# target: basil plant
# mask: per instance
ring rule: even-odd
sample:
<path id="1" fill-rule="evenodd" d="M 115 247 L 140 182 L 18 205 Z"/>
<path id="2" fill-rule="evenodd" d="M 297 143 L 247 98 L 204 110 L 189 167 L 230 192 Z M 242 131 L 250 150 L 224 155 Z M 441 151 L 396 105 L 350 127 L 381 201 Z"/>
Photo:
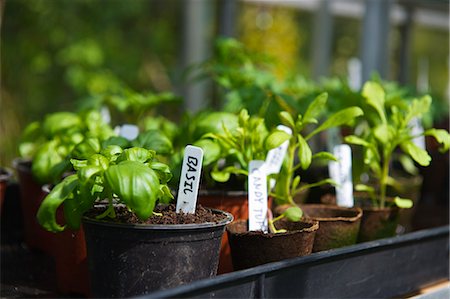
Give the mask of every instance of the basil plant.
<path id="1" fill-rule="evenodd" d="M 431 97 L 425 96 L 419 99 L 415 99 L 410 103 L 403 102 L 398 100 L 392 104 L 387 101 L 385 91 L 378 83 L 370 81 L 363 86 L 362 94 L 365 100 L 366 112 L 361 134 L 357 135 L 352 135 L 345 137 L 345 142 L 363 147 L 364 153 L 364 162 L 369 168 L 371 175 L 378 183 L 378 190 L 371 186 L 360 184 L 355 186 L 355 190 L 368 192 L 371 197 L 375 207 L 384 208 L 386 204 L 386 191 L 388 184 L 393 186 L 397 183 L 390 173 L 390 168 L 395 152 L 400 149 L 404 154 L 403 159 L 405 165 L 413 165 L 413 161 L 422 166 L 430 165 L 431 158 L 426 149 L 420 148 L 414 143 L 414 139 L 421 136 L 432 136 L 443 146 L 439 149 L 443 152 L 448 151 L 450 144 L 450 134 L 445 130 L 432 128 L 420 133 L 414 133 L 411 123 L 416 117 L 420 119 L 429 111 L 432 101 Z M 396 205 L 402 208 L 411 208 L 412 200 L 396 197 L 394 201 Z"/>
<path id="2" fill-rule="evenodd" d="M 22 135 L 19 147 L 19 152 L 22 157 L 32 159 L 32 172 L 34 176 L 39 183 L 55 183 L 62 177 L 63 173 L 71 169 L 69 158 L 74 150 L 74 156 L 87 156 L 94 151 L 99 151 L 100 147 L 99 140 L 105 140 L 114 135 L 114 131 L 108 124 L 104 122 L 99 112 L 94 110 L 90 110 L 86 112 L 78 114 L 70 112 L 58 112 L 47 115 L 42 122 L 31 122 L 25 129 Z M 77 149 L 74 148 L 79 145 Z"/>
<path id="3" fill-rule="evenodd" d="M 276 183 L 274 190 L 270 194 L 280 204 L 288 204 L 295 208 L 294 196 L 309 188 L 329 184 L 336 184 L 332 179 L 325 179 L 317 182 L 300 185 L 301 177 L 296 172 L 301 169 L 305 170 L 309 168 L 314 160 L 331 160 L 336 161 L 336 157 L 330 153 L 324 151 L 313 154 L 308 142 L 315 136 L 320 133 L 331 128 L 349 124 L 356 118 L 363 115 L 363 111 L 358 107 L 349 107 L 338 111 L 328 116 L 326 120 L 319 124 L 321 114 L 325 111 L 328 97 L 327 93 L 322 93 L 315 98 L 306 109 L 305 113 L 294 116 L 285 111 L 279 113 L 282 124 L 290 128 L 293 134 L 289 134 L 282 130 L 275 130 L 266 138 L 266 149 L 277 147 L 286 141 L 289 141 L 286 156 L 279 174 L 275 175 Z M 298 219 L 302 214 L 297 211 L 289 214 L 294 214 Z"/>
<path id="4" fill-rule="evenodd" d="M 97 201 L 107 202 L 108 209 L 96 218 L 101 219 L 106 217 L 115 218 L 114 203 L 123 203 L 142 220 L 148 219 L 153 213 L 154 208 L 158 202 L 169 203 L 174 198 L 167 185 L 172 176 L 171 171 L 167 165 L 156 160 L 156 151 L 135 147 L 124 149 L 116 145 L 110 145 L 87 159 L 80 160 L 74 159 L 70 161 L 77 173 L 68 176 L 55 186 L 42 202 L 37 214 L 38 222 L 46 229 L 53 232 L 61 232 L 67 227 L 74 229 L 79 229 L 84 214 L 93 207 Z M 57 210 L 62 204 L 66 223 L 62 225 L 56 221 Z"/>

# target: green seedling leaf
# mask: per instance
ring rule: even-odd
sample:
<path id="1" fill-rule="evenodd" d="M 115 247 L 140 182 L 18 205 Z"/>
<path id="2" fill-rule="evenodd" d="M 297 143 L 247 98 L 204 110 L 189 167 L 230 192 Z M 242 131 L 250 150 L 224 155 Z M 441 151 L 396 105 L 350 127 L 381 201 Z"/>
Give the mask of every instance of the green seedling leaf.
<path id="1" fill-rule="evenodd" d="M 168 182 L 169 182 L 173 175 L 172 174 L 168 165 L 160 162 L 151 161 L 149 165 L 151 169 L 153 169 L 156 173 L 158 176 L 161 183 L 161 184 L 165 184 Z"/>
<path id="2" fill-rule="evenodd" d="M 281 111 L 283 112 L 280 112 L 279 116 L 282 124 L 292 129 L 296 128 L 295 127 L 295 124 L 293 119 L 291 115 L 287 112 L 285 111 Z"/>
<path id="3" fill-rule="evenodd" d="M 364 84 L 362 94 L 366 99 L 368 104 L 374 108 L 377 112 L 381 119 L 383 123 L 387 123 L 385 109 L 384 110 L 385 100 L 385 93 L 383 89 L 378 83 L 369 81 Z"/>
<path id="4" fill-rule="evenodd" d="M 411 156 L 414 160 L 415 161 L 422 166 L 427 166 L 430 164 L 431 158 L 427 152 L 426 150 L 420 148 L 410 141 L 405 141 L 407 142 L 404 142 L 400 145 L 403 151 Z"/>
<path id="5" fill-rule="evenodd" d="M 303 185 L 295 191 L 294 195 L 298 194 L 303 191 L 311 188 L 320 186 L 328 184 L 335 186 L 338 184 L 332 179 L 328 178 L 323 180 L 322 180 L 315 183 L 307 184 Z"/>
<path id="6" fill-rule="evenodd" d="M 366 147 L 370 147 L 372 146 L 370 143 L 363 139 L 354 135 L 349 135 L 351 136 L 347 136 L 344 138 L 345 142 L 352 144 L 359 145 Z"/>
<path id="7" fill-rule="evenodd" d="M 390 141 L 390 136 L 389 129 L 387 124 L 383 123 L 375 127 L 373 133 L 374 131 L 374 135 L 379 142 L 384 145 L 388 144 Z"/>
<path id="8" fill-rule="evenodd" d="M 76 174 L 65 177 L 62 182 L 54 187 L 51 191 L 44 199 L 41 204 L 37 213 L 37 219 L 40 225 L 49 231 L 56 232 L 63 231 L 65 227 L 58 224 L 56 220 L 56 212 L 58 208 L 72 193 L 78 184 L 78 178 Z"/>
<path id="9" fill-rule="evenodd" d="M 428 112 L 431 105 L 432 101 L 431 97 L 428 95 L 424 95 L 420 100 L 416 99 L 413 100 L 411 105 L 407 106 L 409 107 L 407 115 L 405 118 L 405 122 L 408 123 L 414 118 L 416 117 L 420 117 L 424 114 Z"/>
<path id="10" fill-rule="evenodd" d="M 312 156 L 312 160 L 317 159 L 321 159 L 331 161 L 338 161 L 338 160 L 332 153 L 323 151 L 317 153 Z"/>
<path id="11" fill-rule="evenodd" d="M 358 107 L 351 107 L 340 111 L 332 115 L 323 123 L 306 137 L 305 139 L 308 140 L 313 136 L 320 132 L 328 129 L 332 127 L 335 127 L 340 126 L 346 124 L 351 121 L 355 118 L 359 116 L 363 115 L 363 111 Z"/>
<path id="12" fill-rule="evenodd" d="M 134 148 L 125 149 L 120 155 L 117 160 L 117 162 L 128 161 L 134 161 L 141 162 L 143 163 L 153 159 L 154 155 L 155 155 L 155 151 L 142 148 L 138 147 L 132 147 Z"/>
<path id="13" fill-rule="evenodd" d="M 373 187 L 363 184 L 356 184 L 355 186 L 355 190 L 358 191 L 362 192 L 375 193 L 375 189 Z"/>
<path id="14" fill-rule="evenodd" d="M 413 204 L 413 201 L 409 199 L 401 198 L 397 196 L 394 200 L 395 204 L 400 208 L 407 209 L 412 208 Z"/>
<path id="15" fill-rule="evenodd" d="M 449 150 L 450 144 L 450 135 L 446 130 L 442 129 L 429 129 L 424 132 L 424 135 L 429 136 L 433 136 L 442 146 L 440 149 L 441 152 L 445 152 Z"/>
<path id="16" fill-rule="evenodd" d="M 417 175 L 419 171 L 418 170 L 413 161 L 409 156 L 402 154 L 401 154 L 398 159 L 402 166 L 404 170 L 408 173 L 412 175 Z"/>
<path id="17" fill-rule="evenodd" d="M 117 160 L 117 159 L 123 151 L 123 150 L 120 146 L 116 145 L 108 145 L 107 147 L 101 150 L 100 154 L 102 155 L 111 162 L 113 162 Z"/>
<path id="18" fill-rule="evenodd" d="M 325 106 L 328 98 L 328 94 L 327 93 L 323 93 L 318 96 L 315 99 L 308 107 L 306 111 L 303 116 L 303 123 L 318 123 L 317 119 L 320 115 L 322 113 L 325 111 Z"/>
<path id="19" fill-rule="evenodd" d="M 288 220 L 292 222 L 296 222 L 300 221 L 300 220 L 303 215 L 303 211 L 298 207 L 289 207 L 283 214 Z"/>
<path id="20" fill-rule="evenodd" d="M 298 156 L 302 169 L 307 169 L 311 165 L 312 157 L 312 153 L 310 148 L 308 144 L 304 138 L 299 134 L 298 137 L 297 135 L 299 145 L 298 150 Z"/>
<path id="21" fill-rule="evenodd" d="M 75 170 L 78 170 L 83 167 L 87 166 L 87 160 L 81 160 L 71 159 L 70 161 L 72 165 Z"/>
<path id="22" fill-rule="evenodd" d="M 107 169 L 109 164 L 109 160 L 105 157 L 102 155 L 98 154 L 94 154 L 87 160 L 87 164 L 90 166 L 98 166 L 102 168 L 103 170 Z"/>
<path id="23" fill-rule="evenodd" d="M 210 174 L 213 179 L 218 182 L 227 182 L 230 178 L 230 172 L 220 171 L 216 169 L 215 169 L 211 171 Z"/>
<path id="24" fill-rule="evenodd" d="M 283 131 L 279 130 L 276 130 L 270 134 L 265 141 L 265 148 L 268 150 L 275 148 L 276 148 L 286 141 L 290 139 L 291 137 L 291 135 Z"/>
<path id="25" fill-rule="evenodd" d="M 155 206 L 157 198 L 160 193 L 160 185 L 158 176 L 155 171 L 137 161 L 124 161 L 116 165 L 110 166 L 105 172 L 105 179 L 110 189 L 115 194 L 134 212 L 135 212 L 139 219 L 144 220 L 148 219 L 151 215 Z"/>
<path id="26" fill-rule="evenodd" d="M 245 127 L 250 117 L 247 110 L 246 109 L 242 109 L 239 114 L 238 122 L 240 127 Z"/>

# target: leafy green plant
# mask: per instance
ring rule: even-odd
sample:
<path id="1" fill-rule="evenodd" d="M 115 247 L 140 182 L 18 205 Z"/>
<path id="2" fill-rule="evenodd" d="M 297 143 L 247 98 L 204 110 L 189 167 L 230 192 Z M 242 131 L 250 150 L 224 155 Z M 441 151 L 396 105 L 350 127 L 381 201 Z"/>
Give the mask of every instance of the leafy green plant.
<path id="1" fill-rule="evenodd" d="M 24 131 L 22 137 L 19 147 L 19 152 L 22 157 L 32 159 L 32 171 L 35 178 L 41 183 L 54 183 L 58 181 L 64 172 L 72 169 L 69 160 L 72 154 L 76 157 L 84 157 L 100 150 L 100 144 L 99 140 L 104 140 L 114 135 L 112 128 L 104 122 L 99 112 L 94 110 L 91 110 L 78 114 L 70 112 L 58 112 L 47 115 L 43 121 L 30 123 Z"/>
<path id="2" fill-rule="evenodd" d="M 99 154 L 95 154 L 87 159 L 82 160 L 70 159 L 76 173 L 66 177 L 60 183 L 56 185 L 44 199 L 38 211 L 37 216 L 38 221 L 45 229 L 55 232 L 63 231 L 67 227 L 79 229 L 83 215 L 92 208 L 97 201 L 108 200 L 108 207 L 105 212 L 97 216 L 98 220 L 106 217 L 115 218 L 114 203 L 123 203 L 142 220 L 148 219 L 152 214 L 157 202 L 169 203 L 173 198 L 167 183 L 172 177 L 169 167 L 155 159 L 156 153 L 155 151 L 137 147 L 123 149 L 115 145 L 111 145 L 102 150 Z M 66 225 L 60 225 L 56 220 L 56 211 L 63 204 Z"/>
<path id="3" fill-rule="evenodd" d="M 274 130 L 265 141 L 266 149 L 277 147 L 286 141 L 289 141 L 286 157 L 279 174 L 275 175 L 276 181 L 275 189 L 269 194 L 280 204 L 287 204 L 296 208 L 287 214 L 281 214 L 281 218 L 286 217 L 290 220 L 300 218 L 302 214 L 294 201 L 294 196 L 306 189 L 327 184 L 334 184 L 334 180 L 326 179 L 317 182 L 300 185 L 301 177 L 295 173 L 301 169 L 305 170 L 309 168 L 314 160 L 337 160 L 332 154 L 324 151 L 313 154 L 308 142 L 315 136 L 321 132 L 334 127 L 338 127 L 352 122 L 356 118 L 363 115 L 363 111 L 358 107 L 351 107 L 343 109 L 327 116 L 325 121 L 319 124 L 320 117 L 326 108 L 327 98 L 327 93 L 322 93 L 313 100 L 307 108 L 303 115 L 298 114 L 295 118 L 286 111 L 280 112 L 280 118 L 283 124 L 291 129 L 292 134 L 289 134 L 282 130 Z M 273 220 L 279 220 L 279 217 Z"/>
<path id="4" fill-rule="evenodd" d="M 239 114 L 237 124 L 224 122 L 221 124 L 222 130 L 204 134 L 201 139 L 193 144 L 203 148 L 205 153 L 204 161 L 204 165 L 210 168 L 209 172 L 212 178 L 217 182 L 223 183 L 229 181 L 231 175 L 238 175 L 248 176 L 248 169 L 250 161 L 255 160 L 264 160 L 266 156 L 267 152 L 264 141 L 268 135 L 268 131 L 262 118 L 254 116 L 250 117 L 246 109 L 242 109 Z"/>
<path id="5" fill-rule="evenodd" d="M 345 138 L 346 143 L 362 146 L 364 150 L 364 162 L 370 169 L 371 176 L 377 180 L 379 191 L 371 186 L 360 184 L 356 186 L 356 190 L 368 192 L 372 198 L 374 206 L 382 208 L 386 206 L 386 191 L 387 185 L 395 185 L 395 180 L 390 174 L 390 167 L 396 150 L 401 149 L 405 155 L 403 157 L 409 165 L 413 164 L 412 160 L 422 166 L 428 166 L 431 158 L 425 149 L 418 147 L 413 140 L 420 136 L 432 136 L 442 145 L 441 151 L 447 151 L 450 146 L 450 136 L 447 131 L 440 129 L 429 129 L 420 134 L 414 134 L 411 127 L 411 121 L 415 118 L 421 118 L 430 108 L 432 100 L 428 95 L 418 99 L 414 99 L 409 105 L 397 99 L 394 103 L 388 103 L 385 92 L 379 83 L 369 81 L 363 87 L 362 94 L 365 99 L 365 114 L 362 133 L 358 136 L 352 135 Z M 395 202 L 399 207 L 406 208 L 413 206 L 411 200 L 396 197 Z"/>

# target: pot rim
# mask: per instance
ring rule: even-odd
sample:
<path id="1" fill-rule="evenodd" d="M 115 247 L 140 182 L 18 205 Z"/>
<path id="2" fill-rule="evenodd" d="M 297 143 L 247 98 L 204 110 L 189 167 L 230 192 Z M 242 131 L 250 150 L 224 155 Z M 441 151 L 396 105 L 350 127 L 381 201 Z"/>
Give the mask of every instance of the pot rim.
<path id="1" fill-rule="evenodd" d="M 223 190 L 205 189 L 201 189 L 198 191 L 198 195 L 201 196 L 228 196 L 232 197 L 241 196 L 248 196 L 248 192 L 244 190 Z"/>
<path id="2" fill-rule="evenodd" d="M 29 158 L 17 157 L 13 159 L 12 164 L 13 168 L 17 170 L 28 172 L 32 171 L 30 166 L 29 168 L 26 164 L 28 163 L 32 164 L 32 159 Z"/>
<path id="3" fill-rule="evenodd" d="M 225 214 L 227 218 L 217 223 L 211 222 L 200 223 L 184 224 L 138 224 L 122 223 L 118 223 L 101 220 L 93 219 L 86 216 L 82 218 L 83 223 L 91 224 L 110 227 L 115 227 L 129 229 L 152 230 L 185 230 L 202 229 L 220 227 L 225 226 L 233 221 L 233 217 L 231 213 L 217 209 L 207 208 L 216 213 Z"/>
<path id="4" fill-rule="evenodd" d="M 6 167 L 0 167 L 1 172 L 0 173 L 0 182 L 7 182 L 12 178 L 13 174 L 12 170 L 10 168 Z"/>
<path id="5" fill-rule="evenodd" d="M 308 217 L 315 220 L 321 221 L 325 221 L 329 222 L 333 221 L 337 221 L 354 222 L 362 218 L 363 212 L 363 210 L 359 207 L 343 207 L 335 205 L 317 204 L 303 204 L 298 207 L 302 208 L 304 206 L 315 208 L 328 209 L 343 211 L 353 211 L 357 213 L 355 216 L 351 217 L 340 216 L 336 217 L 316 217 L 306 216 Z M 305 215 L 307 214 L 304 211 Z"/>
<path id="6" fill-rule="evenodd" d="M 312 224 L 311 227 L 305 228 L 298 230 L 293 230 L 282 233 L 269 233 L 259 234 L 258 232 L 258 235 L 264 238 L 272 238 L 281 236 L 285 236 L 298 233 L 304 232 L 311 233 L 317 231 L 319 228 L 319 223 L 317 220 L 309 219 L 302 217 L 300 221 L 307 223 Z M 257 232 L 255 231 L 247 231 L 240 233 L 234 233 L 230 231 L 229 226 L 230 225 L 227 225 L 226 230 L 230 233 L 237 236 L 251 235 L 255 233 Z M 237 220 L 230 224 L 231 225 L 232 225 L 243 222 L 247 222 L 249 220 L 245 220 L 241 219 Z"/>

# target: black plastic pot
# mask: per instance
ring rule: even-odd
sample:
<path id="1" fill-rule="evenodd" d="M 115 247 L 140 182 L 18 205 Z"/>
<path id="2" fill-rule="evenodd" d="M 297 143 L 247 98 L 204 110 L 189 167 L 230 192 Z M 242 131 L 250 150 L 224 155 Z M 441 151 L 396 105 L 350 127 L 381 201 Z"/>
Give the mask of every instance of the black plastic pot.
<path id="1" fill-rule="evenodd" d="M 401 236 L 368 242 L 322 252 L 314 253 L 310 255 L 272 263 L 244 270 L 226 274 L 167 290 L 155 292 L 140 298 L 298 298 L 404 298 L 426 286 L 449 280 L 449 225 L 437 228 L 414 232 Z"/>
<path id="2" fill-rule="evenodd" d="M 220 223 L 187 224 L 173 225 L 136 225 L 109 223 L 85 218 L 83 224 L 85 232 L 93 297 L 127 297 L 145 294 L 154 291 L 173 287 L 204 278 L 209 278 L 216 275 L 221 240 L 226 224 L 230 223 L 233 218 L 231 214 L 217 210 L 212 210 L 216 213 L 224 213 L 228 217 Z"/>

